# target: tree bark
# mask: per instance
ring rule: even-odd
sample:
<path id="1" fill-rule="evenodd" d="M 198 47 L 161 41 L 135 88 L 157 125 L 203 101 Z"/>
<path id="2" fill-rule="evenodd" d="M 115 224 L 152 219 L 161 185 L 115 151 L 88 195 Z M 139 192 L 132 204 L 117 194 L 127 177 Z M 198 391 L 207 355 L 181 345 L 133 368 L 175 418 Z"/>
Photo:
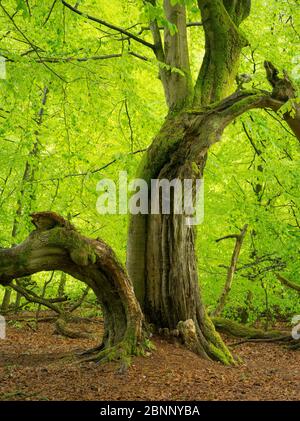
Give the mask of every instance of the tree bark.
<path id="1" fill-rule="evenodd" d="M 219 360 L 226 364 L 233 364 L 233 358 L 217 333 L 206 313 L 199 286 L 195 250 L 195 228 L 185 224 L 185 217 L 174 213 L 172 206 L 170 215 L 132 215 L 129 228 L 128 257 L 127 263 L 129 274 L 133 281 L 136 293 L 147 320 L 159 328 L 178 329 L 185 343 L 192 350 L 205 357 Z M 143 160 L 139 176 L 149 182 L 151 178 L 174 180 L 176 177 L 180 180 L 202 178 L 208 150 L 214 143 L 219 141 L 226 126 L 237 117 L 252 108 L 270 108 L 275 110 L 279 109 L 279 102 L 269 93 L 258 91 L 239 91 L 217 104 L 195 110 L 185 111 L 175 116 L 168 117 L 161 131 L 155 139 Z"/>
<path id="2" fill-rule="evenodd" d="M 4 294 L 1 306 L 1 311 L 4 315 L 7 311 L 8 313 L 11 297 L 12 292 L 11 288 L 6 288 Z"/>
<path id="3" fill-rule="evenodd" d="M 219 316 L 222 312 L 224 308 L 229 294 L 232 286 L 233 278 L 235 273 L 238 260 L 239 256 L 242 246 L 248 227 L 247 223 L 238 235 L 230 235 L 232 236 L 222 238 L 222 239 L 231 238 L 235 237 L 236 239 L 235 246 L 233 251 L 230 265 L 228 269 L 226 281 L 224 288 L 219 299 L 217 303 L 216 309 L 212 312 L 211 316 L 215 317 Z"/>
<path id="4" fill-rule="evenodd" d="M 218 101 L 231 93 L 238 69 L 240 55 L 243 47 L 247 46 L 248 42 L 244 35 L 239 28 L 240 24 L 249 16 L 250 12 L 251 0 L 198 0 L 199 10 L 200 8 L 205 34 L 205 54 L 198 78 L 195 85 L 194 96 L 194 106 L 205 105 Z"/>
<path id="5" fill-rule="evenodd" d="M 147 342 L 143 332 L 143 316 L 139 305 L 135 297 L 132 286 L 125 271 L 117 260 L 112 250 L 102 241 L 86 238 L 74 230 L 58 226 L 48 230 L 34 230 L 23 243 L 9 249 L 0 249 L 0 285 L 9 285 L 13 279 L 31 275 L 37 272 L 44 271 L 61 270 L 84 282 L 94 291 L 103 310 L 105 325 L 105 329 L 102 344 L 95 355 L 92 355 L 89 359 L 107 360 L 122 359 L 126 362 L 130 356 L 142 352 Z"/>
<path id="6" fill-rule="evenodd" d="M 152 27 L 153 38 L 161 57 L 166 63 L 183 70 L 186 77 L 163 74 L 161 78 L 165 89 L 167 103 L 170 111 L 165 123 L 149 149 L 142 163 L 138 176 L 150 183 L 150 179 L 202 179 L 208 150 L 211 144 L 219 139 L 226 123 L 217 119 L 213 109 L 202 109 L 198 114 L 188 111 L 192 103 L 195 108 L 210 104 L 223 98 L 230 88 L 236 75 L 240 51 L 247 42 L 237 27 L 250 13 L 250 2 L 246 0 L 237 1 L 199 0 L 198 5 L 201 12 L 206 42 L 204 59 L 194 88 L 188 82 L 190 78 L 186 37 L 185 6 L 173 5 L 167 0 L 164 3 L 165 13 L 169 20 L 177 26 L 176 34 L 165 33 L 164 46 L 159 37 L 159 31 Z M 148 320 L 160 328 L 179 329 L 183 339 L 187 346 L 203 356 L 220 360 L 227 364 L 233 363 L 232 357 L 216 331 L 205 310 L 198 283 L 197 263 L 195 255 L 195 228 L 185 224 L 185 216 L 175 214 L 172 208 L 169 215 L 135 215 L 130 218 L 127 255 L 127 267 L 134 284 L 136 294 Z"/>
<path id="7" fill-rule="evenodd" d="M 184 21 L 183 5 L 174 5 L 167 0 L 164 3 L 165 14 L 171 22 L 176 24 L 177 30 L 175 34 L 166 33 L 163 43 L 156 21 L 151 26 L 157 59 L 183 70 L 186 81 L 161 71 L 161 77 L 165 91 L 169 112 L 165 122 L 143 159 L 137 176 L 144 179 L 150 187 L 151 179 L 202 179 L 208 150 L 213 143 L 219 141 L 225 127 L 235 118 L 250 108 L 259 107 L 269 107 L 276 111 L 287 101 L 271 93 L 239 90 L 225 100 L 221 100 L 232 91 L 232 85 L 237 73 L 240 54 L 247 41 L 239 26 L 250 14 L 251 0 L 198 0 L 205 36 L 205 55 L 194 87 L 187 83 L 190 77 L 186 37 L 186 25 Z M 168 215 L 132 215 L 130 219 L 127 252 L 127 268 L 134 285 L 137 297 L 148 321 L 163 329 L 179 329 L 187 346 L 203 356 L 220 360 L 227 364 L 234 362 L 232 356 L 216 332 L 205 310 L 198 281 L 197 264 L 195 253 L 195 228 L 185 224 L 183 215 L 174 214 L 174 207 Z M 289 112 L 284 118 L 299 138 L 299 117 L 298 110 L 294 118 Z M 279 78 L 276 72 L 276 85 Z M 147 0 L 154 4 L 156 0 Z"/>

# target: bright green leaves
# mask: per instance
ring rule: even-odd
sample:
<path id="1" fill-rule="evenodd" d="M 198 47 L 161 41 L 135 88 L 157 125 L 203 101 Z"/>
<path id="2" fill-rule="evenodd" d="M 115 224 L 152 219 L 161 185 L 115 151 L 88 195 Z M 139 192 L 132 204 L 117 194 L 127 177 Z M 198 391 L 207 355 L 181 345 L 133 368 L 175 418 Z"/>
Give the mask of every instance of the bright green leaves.
<path id="1" fill-rule="evenodd" d="M 0 80 L 1 97 L 0 114 L 0 244 L 8 247 L 14 219 L 20 222 L 19 236 L 24 238 L 31 227 L 25 214 L 16 218 L 17 203 L 22 197 L 20 187 L 26 161 L 37 168 L 33 186 L 25 185 L 23 198 L 26 211 L 30 209 L 30 196 L 33 190 L 36 198 L 35 210 L 48 209 L 73 217 L 73 221 L 84 234 L 107 239 L 124 262 L 126 250 L 127 216 L 122 215 L 106 216 L 96 212 L 96 184 L 102 178 L 109 177 L 117 182 L 120 171 L 127 170 L 129 178 L 134 178 L 143 153 L 131 154 L 147 147 L 159 129 L 167 112 L 157 67 L 185 76 L 181 70 L 157 61 L 147 49 L 72 13 L 57 2 L 46 25 L 45 21 L 54 0 L 43 1 L 30 0 L 31 13 L 30 20 L 26 0 L 6 0 L 5 4 L 11 15 L 19 8 L 15 20 L 20 29 L 36 47 L 41 57 L 53 58 L 70 57 L 85 58 L 123 52 L 123 57 L 106 60 L 72 61 L 64 63 L 37 63 L 38 56 L 26 39 L 3 14 L 0 32 L 0 50 L 13 61 L 7 63 L 7 80 Z M 249 231 L 242 250 L 238 268 L 254 262 L 252 257 L 254 241 L 258 257 L 279 258 L 286 264 L 286 270 L 292 280 L 298 279 L 300 271 L 299 248 L 299 187 L 300 183 L 298 142 L 289 133 L 278 115 L 256 111 L 242 118 L 250 140 L 240 122 L 230 125 L 221 144 L 216 144 L 209 155 L 205 176 L 205 223 L 199 227 L 199 268 L 207 303 L 213 308 L 223 286 L 233 247 L 232 241 L 216 244 L 214 240 L 226 234 L 235 233 L 246 223 L 250 223 Z M 253 0 L 252 14 L 243 26 L 251 45 L 245 49 L 240 71 L 253 74 L 253 85 L 259 89 L 270 89 L 263 68 L 263 60 L 269 59 L 281 70 L 286 69 L 292 79 L 299 83 L 299 27 L 296 2 Z M 238 270 L 225 313 L 245 318 L 245 307 L 251 320 L 265 311 L 265 289 L 269 295 L 271 310 L 280 305 L 284 313 L 300 311 L 296 296 L 281 287 L 271 271 L 265 270 L 271 261 L 265 260 L 252 270 Z M 151 42 L 149 21 L 155 21 L 174 35 L 178 29 L 165 18 L 161 0 L 156 7 L 149 3 L 115 0 L 86 0 L 78 9 L 128 28 L 139 22 L 130 30 Z M 191 61 L 194 77 L 198 72 L 204 50 L 204 36 L 202 27 L 188 28 Z M 49 85 L 49 94 L 42 126 L 37 128 L 37 115 L 40 109 L 42 90 L 45 85 Z M 201 21 L 196 1 L 175 1 L 171 4 L 186 4 L 189 21 Z M 28 157 L 38 130 L 39 134 L 39 158 Z M 285 104 L 280 113 L 294 112 L 294 100 Z M 130 55 L 131 50 L 150 59 L 145 61 Z M 262 187 L 259 202 L 255 189 L 259 183 Z M 49 68 L 64 77 L 69 83 L 62 82 Z M 260 278 L 253 277 L 262 269 L 264 290 Z"/>
<path id="2" fill-rule="evenodd" d="M 172 73 L 176 73 L 181 75 L 181 76 L 185 77 L 185 73 L 182 70 L 159 61 L 156 61 L 161 69 L 163 69 Z"/>
<path id="3" fill-rule="evenodd" d="M 25 0 L 16 0 L 17 2 L 17 7 L 16 11 L 19 12 L 17 11 L 22 11 L 23 16 L 25 17 L 29 17 L 30 13 L 29 15 L 29 10 Z"/>
<path id="4" fill-rule="evenodd" d="M 156 21 L 158 25 L 168 29 L 170 31 L 171 35 L 174 35 L 177 31 L 177 27 L 169 21 L 166 19 L 163 8 L 161 5 L 152 5 L 151 3 L 147 2 L 145 4 L 144 16 L 148 22 Z"/>
<path id="5" fill-rule="evenodd" d="M 177 4 L 184 5 L 188 7 L 189 8 L 196 7 L 197 2 L 194 0 L 170 0 L 171 5 L 174 6 Z"/>

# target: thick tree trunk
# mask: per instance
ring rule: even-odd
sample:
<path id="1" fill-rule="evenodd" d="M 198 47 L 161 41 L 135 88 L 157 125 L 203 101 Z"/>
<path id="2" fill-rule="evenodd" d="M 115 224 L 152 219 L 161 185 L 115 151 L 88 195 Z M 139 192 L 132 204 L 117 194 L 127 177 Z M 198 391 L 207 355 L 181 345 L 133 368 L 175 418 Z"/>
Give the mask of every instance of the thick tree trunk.
<path id="1" fill-rule="evenodd" d="M 158 328 L 167 328 L 171 331 L 175 329 L 179 331 L 184 342 L 190 349 L 204 357 L 220 360 L 226 364 L 233 363 L 233 359 L 214 327 L 206 313 L 199 286 L 195 248 L 195 227 L 186 224 L 186 215 L 179 215 L 174 213 L 173 197 L 171 197 L 171 208 L 169 216 L 165 214 L 151 215 L 136 215 L 131 217 L 128 247 L 128 268 L 129 274 L 134 283 L 135 290 L 147 319 Z M 212 118 L 201 116 L 194 117 L 185 113 L 167 121 L 148 152 L 148 157 L 144 160 L 142 177 L 149 181 L 149 167 L 148 163 L 152 163 L 152 178 L 172 180 L 176 178 L 180 180 L 202 178 L 207 152 L 212 139 L 217 137 L 216 130 Z M 161 139 L 165 137 L 168 126 L 170 135 L 168 144 L 164 148 L 163 160 L 159 152 Z"/>
<path id="2" fill-rule="evenodd" d="M 162 74 L 162 80 L 170 112 L 159 134 L 155 139 L 142 163 L 138 176 L 150 183 L 150 179 L 193 179 L 202 177 L 208 149 L 212 143 L 219 139 L 223 130 L 225 120 L 219 120 L 214 116 L 212 103 L 220 100 L 231 91 L 237 71 L 241 49 L 246 45 L 247 41 L 239 29 L 239 25 L 250 14 L 250 0 L 198 0 L 206 40 L 205 55 L 195 86 L 189 86 L 190 75 L 187 50 L 184 5 L 175 5 L 168 1 L 164 2 L 166 16 L 177 26 L 177 33 L 172 35 L 167 33 L 164 39 L 164 51 L 158 31 L 154 27 L 152 31 L 158 59 L 183 71 L 185 78 L 175 73 L 172 77 Z M 186 344 L 201 355 L 228 363 L 232 363 L 233 359 L 207 316 L 199 288 L 195 250 L 195 228 L 185 224 L 185 216 L 177 215 L 172 208 L 170 215 L 140 215 L 132 216 L 129 227 L 127 267 L 135 288 L 136 294 L 148 320 L 161 328 L 179 329 Z M 187 111 L 192 102 L 194 107 L 209 106 L 197 115 Z M 176 93 L 174 100 L 171 94 Z M 180 95 L 183 90 L 186 95 Z M 174 117 L 174 110 L 178 113 Z"/>
<path id="3" fill-rule="evenodd" d="M 146 265 L 146 287 L 144 309 L 146 316 L 157 326 L 172 330 L 177 329 L 188 348 L 202 356 L 220 360 L 226 364 L 234 362 L 232 358 L 207 315 L 199 286 L 197 263 L 195 249 L 195 227 L 186 224 L 186 215 L 176 215 L 173 208 L 170 215 L 149 215 L 147 222 Z M 173 159 L 176 164 L 166 165 L 161 171 L 158 178 L 172 180 L 176 178 L 182 180 L 195 178 L 194 169 L 195 163 L 198 167 L 200 178 L 205 165 L 207 148 L 204 144 L 196 160 L 191 161 L 187 157 L 183 162 Z M 173 197 L 171 206 L 175 206 Z M 186 151 L 188 155 L 188 144 Z"/>
<path id="4" fill-rule="evenodd" d="M 104 359 L 109 360 L 123 358 L 126 363 L 129 356 L 142 352 L 145 345 L 142 326 L 143 317 L 140 307 L 135 297 L 132 286 L 124 270 L 117 260 L 112 250 L 102 241 L 92 240 L 82 236 L 75 230 L 57 226 L 51 229 L 42 231 L 33 231 L 27 239 L 19 245 L 10 249 L 0 249 L 0 284 L 8 285 L 13 279 L 30 275 L 40 271 L 61 270 L 86 283 L 95 293 L 102 307 L 104 316 L 105 328 L 102 345 L 97 349 L 97 353 L 89 359 Z"/>
<path id="5" fill-rule="evenodd" d="M 171 206 L 170 215 L 132 215 L 129 227 L 128 254 L 127 265 L 129 274 L 133 282 L 136 294 L 147 320 L 159 328 L 178 329 L 184 341 L 189 348 L 206 357 L 216 359 L 228 364 L 233 362 L 233 358 L 217 333 L 206 313 L 199 286 L 195 253 L 195 229 L 185 223 L 185 216 L 175 214 Z M 180 180 L 202 178 L 208 150 L 212 144 L 220 140 L 225 127 L 237 117 L 251 108 L 269 108 L 278 109 L 278 101 L 268 93 L 257 91 L 239 91 L 218 104 L 196 110 L 185 111 L 178 115 L 168 117 L 162 129 L 153 142 L 143 160 L 138 176 L 150 183 L 150 178 L 174 180 L 176 177 Z"/>

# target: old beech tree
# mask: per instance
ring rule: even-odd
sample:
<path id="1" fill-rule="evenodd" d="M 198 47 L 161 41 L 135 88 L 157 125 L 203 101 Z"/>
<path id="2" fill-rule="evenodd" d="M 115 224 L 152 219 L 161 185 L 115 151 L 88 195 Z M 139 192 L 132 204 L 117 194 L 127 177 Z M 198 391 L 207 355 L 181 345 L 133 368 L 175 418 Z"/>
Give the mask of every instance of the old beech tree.
<path id="1" fill-rule="evenodd" d="M 178 331 L 187 347 L 203 357 L 221 361 L 226 364 L 234 364 L 234 359 L 220 337 L 206 312 L 199 286 L 197 263 L 195 255 L 195 229 L 185 224 L 185 216 L 173 214 L 171 202 L 171 215 L 131 215 L 129 226 L 127 258 L 127 273 L 117 261 L 111 249 L 102 242 L 86 238 L 59 218 L 53 224 L 40 226 L 21 244 L 13 248 L 0 250 L 0 281 L 2 285 L 9 284 L 13 279 L 45 270 L 61 270 L 86 283 L 93 289 L 102 306 L 105 320 L 105 332 L 103 342 L 90 358 L 116 358 L 142 352 L 149 344 L 147 337 L 147 324 Z M 137 176 L 149 182 L 152 178 L 183 179 L 202 178 L 209 148 L 221 139 L 224 129 L 235 119 L 250 109 L 267 108 L 276 112 L 289 100 L 292 110 L 283 117 L 300 141 L 300 111 L 294 88 L 287 74 L 281 77 L 277 69 L 269 62 L 265 62 L 266 74 L 271 86 L 270 92 L 258 90 L 235 89 L 234 82 L 237 75 L 241 51 L 248 43 L 246 36 L 240 29 L 240 25 L 250 14 L 251 0 L 198 0 L 205 40 L 205 55 L 194 84 L 192 80 L 187 32 L 186 6 L 183 1 L 164 0 L 163 5 L 166 18 L 178 29 L 171 33 L 169 27 L 161 29 L 156 20 L 148 22 L 153 41 L 149 41 L 149 30 L 138 35 L 133 31 L 118 27 L 62 1 L 62 5 L 71 13 L 75 13 L 109 28 L 130 40 L 132 44 L 146 46 L 162 65 L 159 71 L 169 111 L 163 125 L 142 159 Z M 156 0 L 144 0 L 154 6 Z"/>

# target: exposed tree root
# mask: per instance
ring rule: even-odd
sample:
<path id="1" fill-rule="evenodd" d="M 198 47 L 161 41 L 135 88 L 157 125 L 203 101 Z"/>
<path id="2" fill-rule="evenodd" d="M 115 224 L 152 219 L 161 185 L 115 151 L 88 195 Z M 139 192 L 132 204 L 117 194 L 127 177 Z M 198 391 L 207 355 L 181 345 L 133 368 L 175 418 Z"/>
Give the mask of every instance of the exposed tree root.
<path id="1" fill-rule="evenodd" d="M 71 329 L 67 326 L 67 320 L 64 320 L 66 319 L 59 317 L 61 318 L 58 318 L 55 324 L 56 331 L 54 332 L 64 336 L 73 339 L 80 339 L 78 338 L 85 339 L 89 339 L 93 338 L 93 334 L 86 332 L 75 331 Z"/>
<path id="2" fill-rule="evenodd" d="M 287 336 L 291 336 L 288 332 L 284 332 L 276 330 L 265 331 L 261 329 L 251 327 L 243 325 L 235 321 L 219 317 L 211 319 L 213 322 L 217 330 L 224 333 L 237 337 L 240 337 L 250 339 L 274 339 L 282 337 L 283 335 Z"/>
<path id="3" fill-rule="evenodd" d="M 245 338 L 238 342 L 231 344 L 231 346 L 237 346 L 249 342 L 276 342 L 280 343 L 287 344 L 288 348 L 293 350 L 300 349 L 300 342 L 293 339 L 290 332 L 286 331 L 272 330 L 268 331 L 243 325 L 235 321 L 230 320 L 223 318 L 213 318 L 213 322 L 217 330 L 230 335 L 240 338 Z"/>
<path id="4" fill-rule="evenodd" d="M 219 335 L 216 331 L 213 324 L 207 316 L 204 317 L 201 325 L 195 322 L 191 319 L 179 322 L 177 328 L 184 344 L 188 349 L 204 358 L 220 361 L 226 365 L 235 365 L 237 362 L 231 354 Z"/>
<path id="5" fill-rule="evenodd" d="M 135 343 L 135 341 L 125 339 L 115 345 L 110 347 L 106 347 L 103 343 L 99 346 L 84 352 L 79 355 L 79 359 L 78 363 L 95 362 L 99 364 L 115 361 L 120 363 L 119 369 L 119 373 L 122 373 L 127 370 L 131 363 L 132 356 L 145 356 L 147 352 L 153 349 L 152 344 L 146 340 L 139 344 Z"/>
<path id="6" fill-rule="evenodd" d="M 104 345 L 102 342 L 101 344 L 97 346 L 78 353 L 77 352 L 78 357 L 81 357 L 95 354 L 95 353 L 99 352 L 104 349 Z"/>

